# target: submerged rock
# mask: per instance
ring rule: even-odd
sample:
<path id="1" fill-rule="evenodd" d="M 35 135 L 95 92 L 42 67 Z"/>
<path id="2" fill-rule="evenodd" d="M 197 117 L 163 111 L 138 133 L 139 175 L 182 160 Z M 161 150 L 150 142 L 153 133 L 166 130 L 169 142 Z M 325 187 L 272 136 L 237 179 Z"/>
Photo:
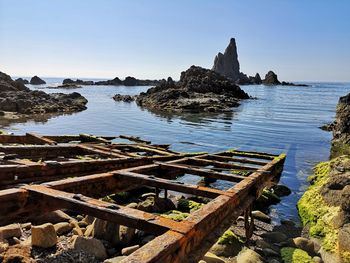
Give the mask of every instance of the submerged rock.
<path id="1" fill-rule="evenodd" d="M 21 78 L 16 79 L 15 81 L 20 83 L 23 84 L 29 84 L 29 81 L 25 79 Z"/>
<path id="2" fill-rule="evenodd" d="M 116 101 L 130 102 L 135 101 L 136 97 L 136 96 L 127 95 L 115 94 L 117 95 L 113 96 L 113 99 Z"/>
<path id="3" fill-rule="evenodd" d="M 168 81 L 164 81 L 159 85 L 150 89 L 145 93 L 141 93 L 138 97 L 136 101 L 138 105 L 150 109 L 164 111 L 180 111 L 201 112 L 205 111 L 210 112 L 217 112 L 228 111 L 233 107 L 238 106 L 241 99 L 248 99 L 249 97 L 246 93 L 228 79 L 213 71 L 192 65 L 189 69 L 181 73 L 180 81 L 175 84 L 172 80 Z"/>
<path id="4" fill-rule="evenodd" d="M 35 85 L 47 84 L 46 83 L 46 82 L 37 76 L 35 76 L 31 78 L 30 83 L 30 84 Z"/>

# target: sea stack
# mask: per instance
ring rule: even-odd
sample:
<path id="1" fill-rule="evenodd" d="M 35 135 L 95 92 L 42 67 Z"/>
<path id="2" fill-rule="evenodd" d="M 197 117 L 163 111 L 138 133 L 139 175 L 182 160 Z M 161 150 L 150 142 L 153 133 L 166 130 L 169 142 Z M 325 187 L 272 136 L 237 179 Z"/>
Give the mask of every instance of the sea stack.
<path id="1" fill-rule="evenodd" d="M 31 78 L 30 83 L 30 84 L 35 85 L 47 84 L 46 83 L 46 82 L 37 76 L 35 76 Z"/>
<path id="2" fill-rule="evenodd" d="M 278 85 L 282 83 L 278 80 L 278 79 L 277 75 L 272 71 L 270 71 L 265 75 L 265 79 L 262 82 L 263 84 L 268 85 Z"/>
<path id="3" fill-rule="evenodd" d="M 238 81 L 240 76 L 240 67 L 238 59 L 237 51 L 236 42 L 234 38 L 230 38 L 230 42 L 225 51 L 223 55 L 220 51 L 218 54 L 215 58 L 214 60 L 214 64 L 212 70 L 233 81 L 234 82 Z"/>

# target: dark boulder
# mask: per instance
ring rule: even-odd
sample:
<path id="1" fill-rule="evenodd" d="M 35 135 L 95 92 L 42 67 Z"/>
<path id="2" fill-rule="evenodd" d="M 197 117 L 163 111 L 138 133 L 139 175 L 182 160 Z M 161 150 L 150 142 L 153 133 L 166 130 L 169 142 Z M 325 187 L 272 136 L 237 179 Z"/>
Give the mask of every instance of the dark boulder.
<path id="1" fill-rule="evenodd" d="M 138 85 L 138 80 L 136 78 L 128 76 L 128 78 L 127 76 L 123 82 L 124 85 L 127 86 L 134 86 Z"/>
<path id="2" fill-rule="evenodd" d="M 29 84 L 29 81 L 25 79 L 21 78 L 16 79 L 15 81 L 20 83 L 23 84 Z"/>
<path id="3" fill-rule="evenodd" d="M 113 98 L 115 101 L 130 102 L 134 101 L 136 98 L 136 96 L 126 95 L 116 94 Z"/>
<path id="4" fill-rule="evenodd" d="M 268 85 L 279 85 L 281 84 L 279 80 L 278 79 L 277 75 L 272 71 L 270 71 L 265 75 L 265 79 L 262 82 L 263 84 Z"/>
<path id="5" fill-rule="evenodd" d="M 46 82 L 37 76 L 35 76 L 31 78 L 30 83 L 30 84 L 35 85 L 47 84 L 46 83 Z"/>
<path id="6" fill-rule="evenodd" d="M 17 82 L 12 80 L 10 76 L 2 72 L 0 72 L 0 93 L 6 91 L 29 91 L 29 90 L 23 83 Z"/>

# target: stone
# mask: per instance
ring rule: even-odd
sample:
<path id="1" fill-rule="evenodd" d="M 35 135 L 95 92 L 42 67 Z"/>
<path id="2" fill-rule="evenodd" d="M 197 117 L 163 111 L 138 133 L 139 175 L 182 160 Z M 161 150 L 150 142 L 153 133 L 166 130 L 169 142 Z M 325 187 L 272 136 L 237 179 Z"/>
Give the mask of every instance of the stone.
<path id="1" fill-rule="evenodd" d="M 212 70 L 231 80 L 235 82 L 239 79 L 240 71 L 240 67 L 238 59 L 236 42 L 234 38 L 231 38 L 229 44 L 225 50 L 224 54 L 223 54 L 219 52 L 217 56 L 216 56 L 214 60 L 214 64 Z"/>
<path id="2" fill-rule="evenodd" d="M 118 256 L 116 257 L 107 259 L 102 263 L 118 263 L 127 258 L 127 256 Z"/>
<path id="3" fill-rule="evenodd" d="M 4 253 L 2 263 L 33 263 L 37 262 L 35 260 L 31 258 L 31 250 L 30 246 L 19 245 L 16 245 L 9 247 L 7 251 Z M 1 261 L 1 257 L 0 255 L 0 259 Z"/>
<path id="4" fill-rule="evenodd" d="M 50 223 L 54 224 L 62 222 L 68 222 L 71 220 L 73 220 L 74 219 L 61 210 L 57 210 L 55 211 L 49 212 L 36 217 L 31 218 L 30 222 L 31 221 L 36 224 L 39 224 Z"/>
<path id="5" fill-rule="evenodd" d="M 273 193 L 274 193 L 278 196 L 280 197 L 287 196 L 291 194 L 291 190 L 286 186 L 282 185 L 274 185 L 272 188 Z"/>
<path id="6" fill-rule="evenodd" d="M 339 249 L 347 251 L 350 251 L 350 224 L 346 224 L 341 228 L 339 230 L 338 241 Z"/>
<path id="7" fill-rule="evenodd" d="M 67 233 L 71 231 L 73 227 L 72 227 L 70 223 L 66 222 L 60 222 L 62 223 L 58 223 L 54 225 L 55 230 L 57 234 L 58 235 L 62 235 Z"/>
<path id="8" fill-rule="evenodd" d="M 72 239 L 72 245 L 75 249 L 85 251 L 92 254 L 98 259 L 103 260 L 107 258 L 107 253 L 105 248 L 103 244 L 100 240 L 93 238 L 84 237 L 80 236 L 73 236 Z"/>
<path id="9" fill-rule="evenodd" d="M 267 239 L 273 243 L 279 243 L 284 241 L 287 240 L 288 237 L 283 233 L 281 232 L 266 232 L 261 235 L 265 240 L 265 238 Z"/>
<path id="10" fill-rule="evenodd" d="M 135 229 L 130 227 L 124 226 L 121 225 L 119 228 L 119 239 L 121 243 L 125 245 L 129 245 L 133 238 L 134 238 L 135 234 Z"/>
<path id="11" fill-rule="evenodd" d="M 261 221 L 269 223 L 271 222 L 271 217 L 270 217 L 264 213 L 258 210 L 254 210 L 256 211 L 252 211 L 252 213 L 253 217 Z"/>
<path id="12" fill-rule="evenodd" d="M 57 242 L 57 237 L 56 232 L 54 227 L 52 223 L 47 223 L 42 225 L 36 226 L 32 226 L 31 230 L 32 238 L 32 246 L 42 247 L 43 248 L 47 248 L 55 246 Z"/>
<path id="13" fill-rule="evenodd" d="M 306 238 L 302 237 L 295 237 L 297 238 L 293 238 L 293 242 L 294 246 L 303 250 L 307 252 L 309 253 L 307 254 L 314 254 L 315 249 L 314 244 L 312 241 Z"/>
<path id="14" fill-rule="evenodd" d="M 83 220 L 85 222 L 89 225 L 90 225 L 94 222 L 95 218 L 95 217 L 88 215 L 86 215 Z"/>
<path id="15" fill-rule="evenodd" d="M 133 245 L 135 246 L 127 247 L 123 248 L 121 252 L 123 256 L 127 256 L 131 254 L 137 250 L 140 246 L 138 245 Z"/>
<path id="16" fill-rule="evenodd" d="M 6 239 L 14 237 L 20 237 L 22 234 L 21 226 L 18 224 L 11 224 L 6 226 L 0 227 L 0 241 Z"/>
<path id="17" fill-rule="evenodd" d="M 113 222 L 106 221 L 98 218 L 96 218 L 92 224 L 87 227 L 84 236 L 90 236 L 96 238 L 102 239 L 110 242 L 114 245 L 116 245 L 120 244 L 119 231 L 120 226 L 117 224 Z"/>
<path id="18" fill-rule="evenodd" d="M 7 251 L 7 250 L 9 246 L 10 245 L 6 242 L 1 242 L 0 240 L 0 254 L 1 254 L 6 251 Z"/>
<path id="19" fill-rule="evenodd" d="M 230 257 L 236 256 L 242 249 L 243 248 L 243 244 L 239 239 L 233 232 L 232 230 L 227 230 L 211 248 L 209 251 L 217 256 Z"/>
<path id="20" fill-rule="evenodd" d="M 318 263 L 323 263 L 323 259 L 322 261 L 321 257 L 317 256 L 315 256 L 312 258 L 313 262 Z"/>
<path id="21" fill-rule="evenodd" d="M 29 84 L 29 81 L 25 79 L 21 78 L 17 78 L 15 81 L 20 83 L 23 84 Z"/>
<path id="22" fill-rule="evenodd" d="M 279 253 L 274 250 L 270 248 L 263 248 L 262 250 L 265 256 L 270 257 L 279 257 Z"/>
<path id="23" fill-rule="evenodd" d="M 30 83 L 32 85 L 39 85 L 46 84 L 46 82 L 37 76 L 35 76 L 31 78 Z"/>
<path id="24" fill-rule="evenodd" d="M 263 260 L 261 256 L 257 253 L 251 249 L 245 248 L 239 253 L 236 259 L 236 262 L 239 263 L 263 263 Z"/>
<path id="25" fill-rule="evenodd" d="M 203 260 L 207 263 L 225 263 L 225 261 L 219 257 L 214 254 L 210 252 L 207 252 L 202 259 Z"/>
<path id="26" fill-rule="evenodd" d="M 279 80 L 278 79 L 277 75 L 272 71 L 270 71 L 265 75 L 265 79 L 261 82 L 265 85 L 279 85 L 281 84 Z"/>
<path id="27" fill-rule="evenodd" d="M 115 101 L 130 102 L 135 101 L 136 97 L 137 96 L 125 95 L 117 94 L 113 96 L 113 98 Z"/>
<path id="28" fill-rule="evenodd" d="M 258 239 L 256 242 L 256 245 L 260 248 L 264 249 L 265 248 L 272 248 L 272 244 L 269 243 L 262 239 Z"/>

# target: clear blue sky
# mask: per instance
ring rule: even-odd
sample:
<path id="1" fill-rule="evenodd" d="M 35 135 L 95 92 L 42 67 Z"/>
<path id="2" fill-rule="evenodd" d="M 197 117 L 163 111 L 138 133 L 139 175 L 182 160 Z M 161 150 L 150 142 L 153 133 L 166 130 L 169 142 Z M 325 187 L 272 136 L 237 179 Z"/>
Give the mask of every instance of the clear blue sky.
<path id="1" fill-rule="evenodd" d="M 230 38 L 235 36 L 242 71 L 251 75 L 259 72 L 263 77 L 269 69 L 275 70 L 281 80 L 350 81 L 350 0 L 248 0 L 243 1 L 227 0 L 122 0 L 0 0 L 0 70 L 14 76 L 30 76 L 35 74 L 45 77 L 83 77 L 112 78 L 116 76 L 123 78 L 130 75 L 140 78 L 163 78 L 169 76 L 178 79 L 181 72 L 193 64 L 211 68 L 215 54 L 224 50 Z"/>

